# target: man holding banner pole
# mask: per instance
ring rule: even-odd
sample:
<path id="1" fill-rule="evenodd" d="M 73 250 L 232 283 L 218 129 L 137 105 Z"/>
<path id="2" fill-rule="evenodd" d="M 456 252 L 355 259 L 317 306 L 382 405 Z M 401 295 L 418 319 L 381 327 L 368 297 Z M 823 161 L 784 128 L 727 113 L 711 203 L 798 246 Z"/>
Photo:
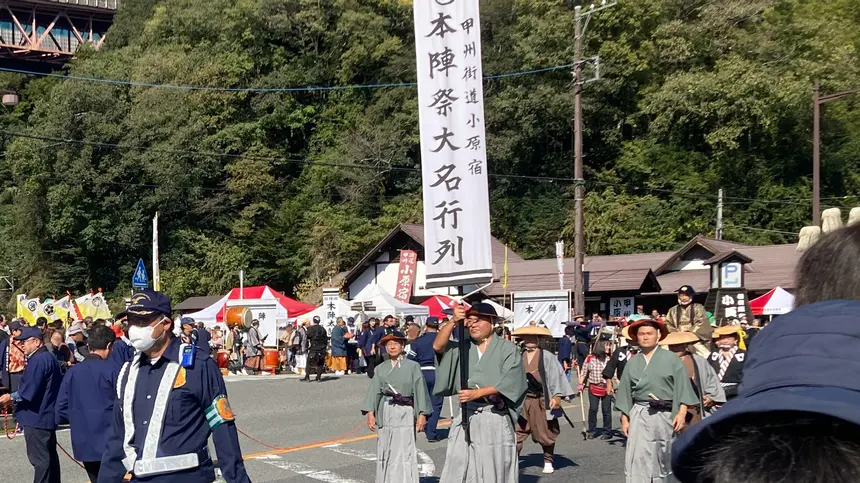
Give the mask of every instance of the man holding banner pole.
<path id="1" fill-rule="evenodd" d="M 519 352 L 514 344 L 493 333 L 494 323 L 500 319 L 492 305 L 480 303 L 474 305 L 467 311 L 461 306 L 455 307 L 452 322 L 441 326 L 432 347 L 437 354 L 436 378 L 434 396 L 457 396 L 463 408 L 452 423 L 444 466 L 439 483 L 461 483 L 465 481 L 477 483 L 513 483 L 518 481 L 518 462 L 515 432 L 516 422 L 522 409 L 526 390 L 526 377 Z M 460 341 L 450 341 L 454 326 L 464 325 L 463 342 L 468 349 L 466 360 L 460 357 Z M 465 374 L 468 389 L 460 389 L 460 379 Z M 464 418 L 468 421 L 468 430 L 463 426 Z"/>
<path id="2" fill-rule="evenodd" d="M 423 193 L 426 288 L 480 286 L 493 280 L 483 98 L 479 0 L 413 2 L 418 83 L 418 103 Z M 525 394 L 525 375 L 516 345 L 493 334 L 494 322 L 499 319 L 494 307 L 476 303 L 467 313 L 462 305 L 455 307 L 452 322 L 441 327 L 432 346 L 438 357 L 434 394 L 442 396 L 457 395 L 462 405 L 461 420 L 455 421 L 450 432 L 446 463 L 439 483 L 512 483 L 518 481 L 518 465 L 514 432 Z M 458 343 L 450 340 L 454 327 L 460 325 Z"/>

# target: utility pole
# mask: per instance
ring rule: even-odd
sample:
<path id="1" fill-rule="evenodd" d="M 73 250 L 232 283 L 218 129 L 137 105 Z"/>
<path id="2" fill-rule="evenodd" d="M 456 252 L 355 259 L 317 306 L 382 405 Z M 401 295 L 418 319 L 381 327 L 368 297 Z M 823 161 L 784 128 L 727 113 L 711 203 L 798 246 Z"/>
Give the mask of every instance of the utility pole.
<path id="1" fill-rule="evenodd" d="M 721 187 L 718 191 L 717 219 L 716 222 L 716 231 L 715 236 L 717 240 L 722 240 L 723 236 L 723 190 Z"/>
<path id="2" fill-rule="evenodd" d="M 813 204 L 812 208 L 813 212 L 813 226 L 821 226 L 820 195 L 820 101 L 820 89 L 819 82 L 816 78 L 814 82 L 813 97 Z"/>
<path id="3" fill-rule="evenodd" d="M 831 101 L 839 100 L 847 96 L 860 93 L 860 89 L 855 89 L 828 95 L 821 95 L 820 90 L 819 80 L 814 80 L 813 99 L 813 209 L 813 225 L 821 227 L 820 192 L 820 105 Z"/>
<path id="4" fill-rule="evenodd" d="M 609 2 L 602 0 L 601 7 L 595 7 L 593 3 L 585 13 L 580 5 L 574 7 L 575 32 L 574 45 L 574 121 L 573 125 L 574 149 L 574 211 L 574 249 L 575 253 L 574 274 L 574 310 L 584 315 L 585 305 L 585 294 L 586 290 L 583 273 L 584 257 L 584 218 L 583 211 L 584 189 L 584 181 L 582 151 L 582 120 L 581 97 L 583 84 L 587 81 L 582 78 L 582 42 L 585 31 L 592 14 L 604 9 L 614 6 L 617 2 Z"/>
<path id="5" fill-rule="evenodd" d="M 574 197 L 575 207 L 574 248 L 575 252 L 574 273 L 574 308 L 577 314 L 584 314 L 585 309 L 584 298 L 585 287 L 583 274 L 584 256 L 584 226 L 583 207 L 584 187 L 582 153 L 582 127 L 581 98 L 582 86 L 581 79 L 582 69 L 581 60 L 582 38 L 582 25 L 581 6 L 577 5 L 575 9 L 574 92 L 574 166 L 575 190 Z"/>

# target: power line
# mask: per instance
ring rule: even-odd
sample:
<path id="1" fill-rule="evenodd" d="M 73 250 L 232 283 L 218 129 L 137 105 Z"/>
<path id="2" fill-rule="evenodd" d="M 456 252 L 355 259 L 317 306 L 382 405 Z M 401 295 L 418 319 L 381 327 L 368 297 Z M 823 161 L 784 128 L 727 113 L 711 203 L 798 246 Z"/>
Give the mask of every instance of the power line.
<path id="1" fill-rule="evenodd" d="M 749 230 L 765 232 L 797 236 L 799 232 L 790 232 L 778 230 L 760 228 L 745 226 L 741 226 L 730 223 L 726 226 L 730 228 Z"/>
<path id="2" fill-rule="evenodd" d="M 238 154 L 221 152 L 158 148 L 132 144 L 113 143 L 64 138 L 11 131 L 6 131 L 1 134 L 16 137 L 45 141 L 61 144 L 65 143 L 101 147 L 113 149 L 124 149 L 174 155 L 201 156 L 237 159 L 250 159 L 277 162 L 285 162 L 313 166 L 371 170 L 379 172 L 389 172 L 420 173 L 421 169 L 417 167 L 389 166 L 384 167 L 365 164 L 319 161 L 303 158 L 277 157 L 248 154 Z M 718 195 L 639 186 L 627 184 L 590 180 L 586 183 L 624 188 L 631 191 L 659 193 L 688 197 L 696 199 L 706 199 L 715 203 Z M 570 177 L 542 176 L 488 173 L 489 178 L 506 179 L 556 183 L 575 183 L 577 179 Z M 766 203 L 789 204 L 808 206 L 811 201 L 802 202 L 795 200 L 767 200 L 724 196 L 724 199 L 746 200 L 747 201 L 724 202 L 724 204 L 747 205 L 755 203 Z M 161 187 L 166 185 L 139 184 L 123 182 L 105 182 L 130 186 Z M 191 187 L 213 191 L 224 190 L 221 188 Z"/>
<path id="3" fill-rule="evenodd" d="M 353 84 L 326 86 L 288 87 L 272 88 L 238 87 L 215 87 L 191 85 L 169 84 L 150 83 L 125 80 L 40 72 L 10 68 L 0 67 L 0 71 L 33 76 L 58 78 L 69 80 L 104 84 L 191 91 L 216 92 L 284 93 L 289 92 L 311 92 L 345 90 L 411 87 L 417 86 L 417 82 Z M 524 76 L 570 68 L 575 65 L 571 63 L 528 70 L 485 76 L 484 80 L 501 79 Z"/>

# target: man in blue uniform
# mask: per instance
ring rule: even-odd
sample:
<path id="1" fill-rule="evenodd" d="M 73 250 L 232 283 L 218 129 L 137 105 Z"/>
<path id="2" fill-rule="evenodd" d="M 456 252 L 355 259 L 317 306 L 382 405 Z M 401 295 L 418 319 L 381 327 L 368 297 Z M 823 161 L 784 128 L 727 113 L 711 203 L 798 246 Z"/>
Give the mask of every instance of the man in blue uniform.
<path id="1" fill-rule="evenodd" d="M 24 352 L 27 357 L 27 364 L 20 383 L 15 392 L 0 396 L 0 406 L 6 405 L 11 401 L 15 401 L 15 414 L 19 425 L 23 427 L 28 460 L 34 468 L 34 483 L 60 483 L 60 466 L 57 452 L 56 427 L 54 416 L 56 400 L 62 377 L 60 367 L 54 355 L 47 351 L 43 344 L 43 332 L 37 327 L 26 327 L 14 339 L 23 342 Z"/>
<path id="2" fill-rule="evenodd" d="M 437 426 L 443 405 L 443 397 L 433 395 L 433 391 L 435 383 L 435 353 L 433 345 L 439 325 L 438 318 L 431 316 L 426 319 L 424 333 L 411 343 L 411 351 L 408 358 L 419 363 L 424 378 L 431 398 L 433 410 L 427 421 L 425 432 L 428 442 L 435 442 L 441 440 L 437 433 Z"/>
<path id="3" fill-rule="evenodd" d="M 83 362 L 76 364 L 70 368 L 64 378 L 58 394 L 55 412 L 56 424 L 69 423 L 74 457 L 83 464 L 91 482 L 97 482 L 102 455 L 105 453 L 108 438 L 112 431 L 114 401 L 116 397 L 115 384 L 119 366 L 110 358 L 116 338 L 114 331 L 107 326 L 99 325 L 89 330 L 87 341 L 89 353 Z"/>
<path id="4" fill-rule="evenodd" d="M 573 340 L 575 332 L 574 322 L 571 322 L 566 325 L 564 330 L 565 334 L 559 339 L 558 346 L 558 352 L 557 357 L 559 362 L 562 366 L 566 376 L 570 381 L 571 377 L 571 364 L 573 349 Z"/>
<path id="5" fill-rule="evenodd" d="M 126 473 L 131 473 L 131 482 L 164 483 L 212 483 L 215 478 L 214 467 L 207 443 L 211 434 L 223 478 L 229 483 L 250 483 L 240 450 L 233 414 L 228 403 L 225 385 L 219 369 L 207 351 L 182 343 L 172 335 L 171 304 L 169 297 L 153 290 L 143 290 L 133 295 L 127 314 L 129 326 L 128 335 L 132 346 L 138 351 L 132 360 L 122 366 L 117 381 L 113 415 L 113 429 L 102 461 L 97 483 L 120 483 Z"/>
<path id="6" fill-rule="evenodd" d="M 128 344 L 123 327 L 125 320 L 117 320 L 111 328 L 115 335 L 115 340 L 111 348 L 109 359 L 118 366 L 121 366 L 125 363 L 130 361 L 134 353 L 134 349 Z"/>
<path id="7" fill-rule="evenodd" d="M 589 344 L 591 341 L 591 335 L 588 327 L 584 320 L 584 316 L 578 314 L 575 318 L 576 325 L 574 330 L 575 344 L 574 346 L 575 350 L 573 351 L 576 359 L 578 370 L 581 370 L 585 359 L 588 355 L 590 351 Z"/>

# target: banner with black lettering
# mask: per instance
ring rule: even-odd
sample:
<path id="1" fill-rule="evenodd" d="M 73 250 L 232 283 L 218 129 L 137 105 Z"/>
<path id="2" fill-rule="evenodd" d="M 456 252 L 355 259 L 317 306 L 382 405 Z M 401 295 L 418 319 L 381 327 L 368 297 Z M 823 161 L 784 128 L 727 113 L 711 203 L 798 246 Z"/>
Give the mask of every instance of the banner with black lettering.
<path id="1" fill-rule="evenodd" d="M 426 288 L 485 284 L 492 279 L 492 263 L 483 100 L 481 46 L 478 0 L 427 0 L 414 3 L 420 135 L 424 212 Z"/>

